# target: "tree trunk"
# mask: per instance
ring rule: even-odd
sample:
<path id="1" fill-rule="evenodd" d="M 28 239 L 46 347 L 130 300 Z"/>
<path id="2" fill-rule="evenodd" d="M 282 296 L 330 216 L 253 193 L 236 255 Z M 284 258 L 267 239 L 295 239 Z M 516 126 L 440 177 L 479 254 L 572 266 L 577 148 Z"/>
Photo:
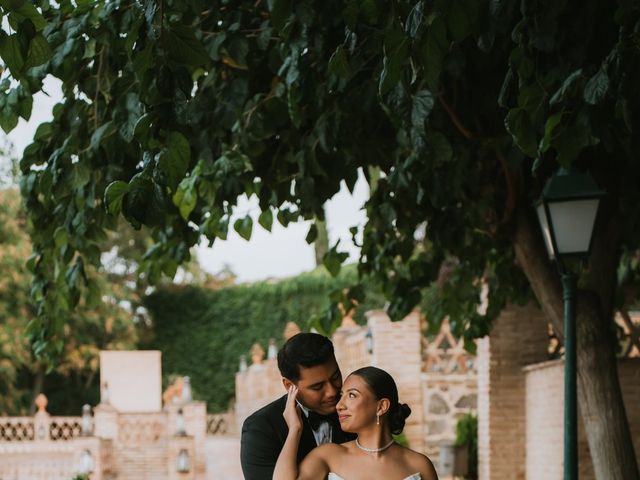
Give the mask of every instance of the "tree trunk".
<path id="1" fill-rule="evenodd" d="M 329 245 L 328 232 L 326 222 L 326 209 L 323 207 L 325 211 L 325 219 L 324 221 L 317 219 L 315 223 L 317 230 L 317 236 L 314 245 L 316 266 L 322 265 L 323 260 L 324 256 L 329 250 Z"/>
<path id="2" fill-rule="evenodd" d="M 35 414 L 36 410 L 35 400 L 42 391 L 44 379 L 44 370 L 41 366 L 37 372 L 34 379 L 32 392 L 32 396 L 31 403 L 29 409 L 29 415 L 32 416 Z"/>
<path id="3" fill-rule="evenodd" d="M 625 410 L 618 375 L 611 325 L 612 320 L 611 299 L 602 299 L 593 291 L 580 290 L 576 293 L 578 402 L 590 449 L 595 476 L 600 480 L 640 480 L 640 476 Z M 514 246 L 517 260 L 529 280 L 531 286 L 543 309 L 559 336 L 563 339 L 563 310 L 562 289 L 557 275 L 552 264 L 548 259 L 535 217 L 527 210 L 519 210 L 514 238 Z M 590 278 L 599 277 L 605 281 L 614 282 L 609 273 L 616 267 L 609 265 L 598 272 L 590 272 Z M 613 287 L 609 286 L 597 292 L 614 292 Z M 594 254 L 600 254 L 598 245 L 594 245 Z M 594 264 L 605 265 L 600 260 Z M 610 243 L 609 250 L 616 249 Z"/>

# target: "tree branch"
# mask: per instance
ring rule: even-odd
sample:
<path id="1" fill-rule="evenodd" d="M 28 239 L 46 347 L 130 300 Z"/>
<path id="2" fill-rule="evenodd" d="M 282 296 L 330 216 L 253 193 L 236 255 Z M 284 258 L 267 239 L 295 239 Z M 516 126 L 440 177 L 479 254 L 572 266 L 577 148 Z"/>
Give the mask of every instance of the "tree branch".
<path id="1" fill-rule="evenodd" d="M 437 94 L 438 99 L 449 116 L 451 120 L 457 129 L 465 138 L 469 140 L 473 139 L 478 136 L 465 127 L 454 110 L 450 107 L 446 101 L 442 92 Z"/>
<path id="2" fill-rule="evenodd" d="M 513 240 L 516 258 L 528 279 L 535 295 L 561 341 L 564 339 L 563 309 L 562 289 L 559 279 L 548 258 L 536 220 L 531 209 L 521 205 L 516 214 L 516 222 Z"/>

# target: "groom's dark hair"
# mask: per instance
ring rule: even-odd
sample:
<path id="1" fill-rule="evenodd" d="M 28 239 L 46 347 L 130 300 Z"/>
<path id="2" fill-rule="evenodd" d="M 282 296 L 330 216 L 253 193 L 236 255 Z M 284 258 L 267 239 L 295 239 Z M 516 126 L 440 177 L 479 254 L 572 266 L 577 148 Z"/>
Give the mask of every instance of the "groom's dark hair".
<path id="1" fill-rule="evenodd" d="M 277 357 L 279 370 L 282 376 L 294 382 L 298 381 L 300 377 L 300 367 L 308 368 L 323 364 L 334 357 L 334 348 L 332 342 L 325 336 L 315 333 L 298 333 L 289 339 L 282 347 L 279 351 Z"/>

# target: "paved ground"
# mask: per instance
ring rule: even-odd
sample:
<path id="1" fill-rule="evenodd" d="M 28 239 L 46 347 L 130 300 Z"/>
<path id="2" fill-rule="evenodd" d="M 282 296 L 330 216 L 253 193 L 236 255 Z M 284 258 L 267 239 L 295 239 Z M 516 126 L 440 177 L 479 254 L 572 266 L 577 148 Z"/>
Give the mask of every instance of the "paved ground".
<path id="1" fill-rule="evenodd" d="M 243 480 L 243 476 L 241 470 L 239 457 L 240 455 L 240 441 L 239 437 L 218 436 L 208 436 L 206 440 L 207 476 L 207 480 Z"/>

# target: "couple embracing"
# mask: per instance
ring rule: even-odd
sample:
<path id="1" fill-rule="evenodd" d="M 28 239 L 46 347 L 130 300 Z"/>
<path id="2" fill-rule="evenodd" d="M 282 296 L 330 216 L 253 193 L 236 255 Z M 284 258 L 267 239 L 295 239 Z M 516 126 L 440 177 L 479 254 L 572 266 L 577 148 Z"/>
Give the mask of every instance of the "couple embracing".
<path id="1" fill-rule="evenodd" d="M 312 333 L 299 333 L 288 340 L 278 353 L 278 365 L 287 394 L 259 410 L 246 419 L 242 428 L 241 451 L 241 462 L 245 480 L 364 480 L 380 479 L 389 480 L 437 480 L 436 472 L 430 460 L 425 456 L 395 443 L 392 436 L 401 432 L 410 411 L 408 405 L 399 403 L 396 384 L 388 373 L 376 367 L 365 367 L 352 372 L 344 382 L 335 358 L 333 346 L 329 339 L 321 335 Z"/>

